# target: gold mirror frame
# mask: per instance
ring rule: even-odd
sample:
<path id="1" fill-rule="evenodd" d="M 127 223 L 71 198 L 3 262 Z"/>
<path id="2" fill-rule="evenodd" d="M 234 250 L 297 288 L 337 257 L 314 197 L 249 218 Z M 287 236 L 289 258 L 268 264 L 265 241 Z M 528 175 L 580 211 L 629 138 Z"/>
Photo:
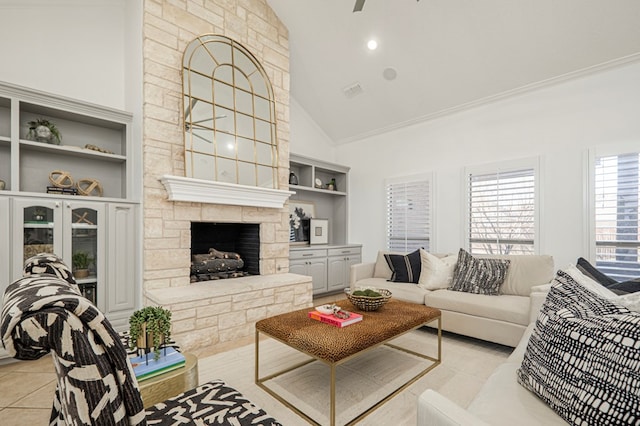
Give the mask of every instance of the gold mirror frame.
<path id="1" fill-rule="evenodd" d="M 185 165 L 185 175 L 192 178 L 277 189 L 277 140 L 275 104 L 271 83 L 262 66 L 248 50 L 236 41 L 222 35 L 206 34 L 196 38 L 186 48 L 183 55 L 183 102 Z"/>

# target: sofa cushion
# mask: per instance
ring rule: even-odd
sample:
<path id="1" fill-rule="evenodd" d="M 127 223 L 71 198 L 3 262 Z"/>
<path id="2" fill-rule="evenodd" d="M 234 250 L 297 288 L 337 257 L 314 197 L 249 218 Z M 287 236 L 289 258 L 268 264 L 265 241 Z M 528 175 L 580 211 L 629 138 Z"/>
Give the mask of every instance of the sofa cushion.
<path id="1" fill-rule="evenodd" d="M 383 278 L 387 280 L 391 279 L 392 271 L 384 257 L 385 254 L 401 254 L 403 253 L 393 252 L 379 251 L 377 257 L 375 264 L 373 278 Z"/>
<path id="2" fill-rule="evenodd" d="M 553 285 L 541 310 L 526 351 L 522 365 L 518 372 L 518 382 L 537 395 L 570 424 L 636 424 L 639 418 L 632 416 L 640 405 L 638 364 L 640 360 L 640 314 L 631 312 L 623 306 L 615 304 L 586 289 L 563 271 L 558 271 Z"/>
<path id="3" fill-rule="evenodd" d="M 583 257 L 579 257 L 576 263 L 576 267 L 584 274 L 593 280 L 606 287 L 613 284 L 617 284 L 617 281 L 598 270 L 598 269 L 585 259 Z"/>
<path id="4" fill-rule="evenodd" d="M 465 250 L 460 248 L 452 282 L 449 289 L 455 291 L 489 295 L 496 295 L 500 294 L 500 286 L 504 281 L 509 265 L 510 261 L 501 259 L 482 259 L 474 257 Z"/>
<path id="5" fill-rule="evenodd" d="M 392 271 L 391 281 L 417 284 L 420 276 L 421 268 L 421 261 L 420 250 L 415 250 L 415 251 L 405 255 L 385 254 L 384 256 L 387 263 Z"/>
<path id="6" fill-rule="evenodd" d="M 637 278 L 621 282 L 618 282 L 605 274 L 592 265 L 584 258 L 580 257 L 577 262 L 576 266 L 582 273 L 608 289 L 609 290 L 617 294 L 622 295 L 631 293 L 640 292 L 640 278 Z"/>
<path id="7" fill-rule="evenodd" d="M 549 255 L 478 255 L 475 257 L 493 259 L 508 259 L 510 263 L 506 276 L 501 288 L 501 294 L 507 294 L 525 296 L 529 296 L 531 291 L 531 287 L 550 283 L 553 279 L 556 271 L 555 270 L 553 257 Z"/>
<path id="8" fill-rule="evenodd" d="M 564 269 L 564 272 L 571 276 L 576 282 L 588 290 L 603 298 L 626 307 L 631 310 L 636 312 L 640 312 L 640 292 L 631 293 L 620 295 L 603 286 L 586 275 L 582 273 L 578 267 L 570 265 Z"/>
<path id="9" fill-rule="evenodd" d="M 430 292 L 415 285 L 411 285 L 406 283 L 395 283 L 382 278 L 366 278 L 361 280 L 360 280 L 355 284 L 355 288 L 376 288 L 389 290 L 392 294 L 392 298 L 418 304 L 425 304 L 425 295 Z"/>
<path id="10" fill-rule="evenodd" d="M 480 419 L 493 426 L 541 426 L 562 425 L 566 426 L 566 422 L 560 417 L 541 400 L 532 395 L 529 391 L 518 384 L 516 372 L 520 363 L 506 362 L 497 367 L 482 387 L 474 399 L 468 407 L 468 411 Z"/>
<path id="11" fill-rule="evenodd" d="M 529 298 L 520 296 L 508 295 L 502 295 L 498 297 L 446 290 L 435 290 L 427 293 L 424 299 L 426 305 L 432 307 L 444 310 L 463 313 L 469 315 L 503 321 L 518 324 L 525 326 L 529 324 Z"/>
<path id="12" fill-rule="evenodd" d="M 429 290 L 444 289 L 448 288 L 451 284 L 455 267 L 457 262 L 457 255 L 451 255 L 440 258 L 430 253 L 423 249 L 420 249 L 421 263 L 421 271 L 418 284 L 421 287 Z"/>

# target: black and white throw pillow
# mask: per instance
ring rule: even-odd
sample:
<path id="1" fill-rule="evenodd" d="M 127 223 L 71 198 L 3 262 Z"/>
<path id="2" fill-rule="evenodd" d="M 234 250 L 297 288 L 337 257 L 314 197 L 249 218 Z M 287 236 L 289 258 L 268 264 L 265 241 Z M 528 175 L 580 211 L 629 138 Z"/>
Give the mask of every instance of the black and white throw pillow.
<path id="1" fill-rule="evenodd" d="M 383 255 L 387 263 L 392 271 L 392 275 L 389 281 L 396 282 L 414 283 L 417 284 L 421 273 L 421 258 L 419 249 L 406 255 L 387 254 Z"/>
<path id="2" fill-rule="evenodd" d="M 554 283 L 540 312 L 526 350 L 523 362 L 517 373 L 520 384 L 537 395 L 564 419 L 571 424 L 639 424 L 638 409 L 640 405 L 640 314 L 602 298 L 580 285 L 568 274 L 558 270 Z"/>
<path id="3" fill-rule="evenodd" d="M 456 266 L 454 272 L 452 283 L 448 290 L 488 295 L 500 295 L 500 287 L 504 281 L 510 264 L 510 260 L 500 259 L 487 259 L 474 257 L 463 249 L 460 249 Z"/>

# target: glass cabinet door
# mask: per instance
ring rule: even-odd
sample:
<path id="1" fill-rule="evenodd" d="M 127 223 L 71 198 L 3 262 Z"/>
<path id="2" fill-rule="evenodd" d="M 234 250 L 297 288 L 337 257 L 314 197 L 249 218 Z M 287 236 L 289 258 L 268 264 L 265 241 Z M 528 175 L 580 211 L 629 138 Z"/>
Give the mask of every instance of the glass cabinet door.
<path id="1" fill-rule="evenodd" d="M 45 200 L 16 200 L 14 206 L 14 217 L 20 218 L 23 226 L 14 228 L 14 251 L 17 255 L 14 258 L 13 280 L 21 277 L 25 259 L 44 252 L 62 256 L 62 231 L 59 217 L 61 213 L 60 202 Z"/>
<path id="2" fill-rule="evenodd" d="M 71 207 L 71 257 L 73 273 L 79 288 L 84 296 L 95 304 L 97 304 L 98 250 L 98 221 L 100 218 L 97 210 L 91 208 L 81 207 L 75 208 Z"/>

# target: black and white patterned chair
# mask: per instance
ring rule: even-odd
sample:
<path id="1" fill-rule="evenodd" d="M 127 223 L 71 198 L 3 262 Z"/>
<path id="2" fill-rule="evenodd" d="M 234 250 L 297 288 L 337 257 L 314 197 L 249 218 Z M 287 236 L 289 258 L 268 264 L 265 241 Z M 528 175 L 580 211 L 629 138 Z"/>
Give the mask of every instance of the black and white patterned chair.
<path id="1" fill-rule="evenodd" d="M 82 297 L 67 266 L 55 255 L 41 254 L 27 260 L 24 277 L 15 281 L 6 289 L 0 320 L 0 332 L 3 344 L 10 356 L 22 360 L 35 360 L 51 352 L 58 380 L 49 425 L 208 425 L 252 425 L 277 426 L 278 422 L 222 381 L 211 381 L 144 411 L 137 383 L 125 349 L 119 336 L 102 313 L 89 301 Z"/>

